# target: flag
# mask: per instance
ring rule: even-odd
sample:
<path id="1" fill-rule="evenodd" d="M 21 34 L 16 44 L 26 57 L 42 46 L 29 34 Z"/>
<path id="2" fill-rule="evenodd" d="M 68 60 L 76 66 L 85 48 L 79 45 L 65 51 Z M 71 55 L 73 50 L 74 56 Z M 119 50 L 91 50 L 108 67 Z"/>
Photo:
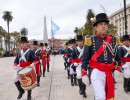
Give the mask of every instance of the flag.
<path id="1" fill-rule="evenodd" d="M 52 21 L 51 22 L 51 35 L 53 38 L 56 32 L 57 31 L 61 28 L 60 27 Z"/>

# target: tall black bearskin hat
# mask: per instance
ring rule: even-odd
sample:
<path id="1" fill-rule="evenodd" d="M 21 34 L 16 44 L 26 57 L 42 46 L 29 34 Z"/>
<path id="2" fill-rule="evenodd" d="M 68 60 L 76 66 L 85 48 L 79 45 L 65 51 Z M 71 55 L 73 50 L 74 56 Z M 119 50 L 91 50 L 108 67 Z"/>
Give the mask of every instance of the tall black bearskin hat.
<path id="1" fill-rule="evenodd" d="M 107 15 L 104 13 L 100 13 L 96 15 L 96 20 L 94 24 L 93 25 L 94 28 L 98 23 L 102 22 L 106 22 L 108 25 L 109 21 Z"/>
<path id="2" fill-rule="evenodd" d="M 27 37 L 21 37 L 21 42 L 25 42 L 28 43 L 28 41 Z"/>
<path id="3" fill-rule="evenodd" d="M 130 40 L 129 35 L 123 35 L 122 40 L 123 41 Z"/>
<path id="4" fill-rule="evenodd" d="M 77 40 L 78 41 L 83 41 L 83 36 L 82 35 L 78 35 L 76 36 Z"/>
<path id="5" fill-rule="evenodd" d="M 33 41 L 33 45 L 38 45 L 38 41 Z"/>

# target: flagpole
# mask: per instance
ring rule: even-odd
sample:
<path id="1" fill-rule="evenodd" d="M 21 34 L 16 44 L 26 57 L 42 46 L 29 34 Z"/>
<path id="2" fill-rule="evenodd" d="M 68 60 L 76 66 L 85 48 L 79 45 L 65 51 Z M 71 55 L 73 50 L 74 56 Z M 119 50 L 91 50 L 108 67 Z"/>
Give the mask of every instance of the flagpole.
<path id="1" fill-rule="evenodd" d="M 52 52 L 53 50 L 53 35 L 52 37 Z M 52 16 L 51 18 L 51 32 L 52 30 Z"/>

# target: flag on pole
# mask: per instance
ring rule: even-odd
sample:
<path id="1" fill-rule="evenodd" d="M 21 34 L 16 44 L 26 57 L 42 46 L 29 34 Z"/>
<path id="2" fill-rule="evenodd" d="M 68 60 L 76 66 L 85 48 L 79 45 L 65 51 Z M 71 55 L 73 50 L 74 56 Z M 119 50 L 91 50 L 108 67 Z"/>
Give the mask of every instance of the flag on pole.
<path id="1" fill-rule="evenodd" d="M 56 32 L 57 31 L 61 28 L 51 20 L 51 35 L 53 38 Z"/>

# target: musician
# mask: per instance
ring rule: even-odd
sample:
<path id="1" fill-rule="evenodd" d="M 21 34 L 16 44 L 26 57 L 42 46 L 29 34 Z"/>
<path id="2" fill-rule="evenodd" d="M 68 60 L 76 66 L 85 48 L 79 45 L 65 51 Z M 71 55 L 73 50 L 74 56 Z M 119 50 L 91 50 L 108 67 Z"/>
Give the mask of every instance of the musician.
<path id="1" fill-rule="evenodd" d="M 33 41 L 33 49 L 35 53 L 36 62 L 35 66 L 37 77 L 37 85 L 39 88 L 40 84 L 40 78 L 41 74 L 40 69 L 40 58 L 42 58 L 41 50 L 42 49 L 38 48 L 38 42 L 37 41 Z"/>
<path id="2" fill-rule="evenodd" d="M 50 72 L 49 69 L 50 65 L 49 60 L 50 62 L 50 50 L 47 43 L 45 43 L 45 51 L 47 54 L 46 58 L 47 66 L 47 71 Z"/>
<path id="3" fill-rule="evenodd" d="M 20 99 L 25 92 L 21 86 L 21 84 L 19 80 L 18 74 L 17 74 L 19 70 L 28 66 L 34 67 L 35 57 L 35 52 L 34 51 L 29 49 L 28 46 L 28 42 L 27 37 L 21 37 L 21 50 L 19 51 L 18 52 L 14 61 L 14 69 L 15 71 L 13 79 L 14 79 L 14 82 L 19 92 L 19 94 L 17 98 L 18 99 Z M 31 100 L 31 91 L 33 90 L 28 90 L 27 100 Z"/>
<path id="4" fill-rule="evenodd" d="M 44 44 L 42 43 L 40 43 L 41 55 L 42 55 L 41 59 L 43 71 L 43 77 L 45 77 L 46 67 L 46 60 L 47 54 L 44 50 Z"/>
<path id="5" fill-rule="evenodd" d="M 124 90 L 126 93 L 130 91 L 130 40 L 129 35 L 124 35 L 122 41 L 122 46 L 119 47 L 120 54 L 122 59 L 122 67 L 124 71 L 124 85 L 123 83 Z"/>
<path id="6" fill-rule="evenodd" d="M 78 46 L 74 48 L 72 54 L 72 58 L 74 61 L 74 67 L 76 67 L 76 71 L 77 77 L 79 88 L 79 94 L 80 92 L 81 96 L 82 94 L 85 99 L 87 97 L 86 93 L 85 89 L 86 91 L 86 86 L 82 81 L 81 67 L 82 58 L 83 44 L 83 39 L 82 35 L 77 35 L 76 38 L 77 38 L 77 42 Z"/>
<path id="7" fill-rule="evenodd" d="M 89 82 L 87 70 L 89 66 L 92 70 L 91 75 L 91 82 L 93 86 L 95 94 L 95 100 L 114 100 L 115 95 L 114 92 L 114 80 L 112 75 L 112 71 L 114 68 L 115 64 L 117 65 L 115 66 L 120 66 L 121 61 L 121 57 L 120 56 L 119 51 L 116 45 L 117 45 L 117 38 L 107 34 L 108 25 L 109 21 L 106 14 L 105 13 L 101 13 L 96 15 L 96 21 L 93 25 L 97 32 L 96 36 L 92 37 L 88 36 L 86 36 L 85 40 L 85 44 L 82 57 L 82 81 L 87 85 L 91 84 Z M 117 63 L 114 63 L 115 62 Z"/>

